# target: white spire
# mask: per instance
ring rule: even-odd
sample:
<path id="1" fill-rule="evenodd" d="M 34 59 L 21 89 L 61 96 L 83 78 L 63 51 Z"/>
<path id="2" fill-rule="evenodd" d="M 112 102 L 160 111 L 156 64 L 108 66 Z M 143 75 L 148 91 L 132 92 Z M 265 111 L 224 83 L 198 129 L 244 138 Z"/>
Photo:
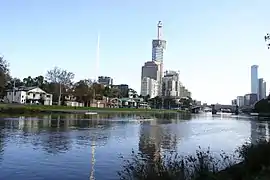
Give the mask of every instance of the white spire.
<path id="1" fill-rule="evenodd" d="M 161 21 L 159 21 L 157 25 L 158 31 L 157 38 L 159 41 L 162 37 L 162 26 L 163 26 Z"/>
<path id="2" fill-rule="evenodd" d="M 99 66 L 100 52 L 100 34 L 98 33 L 97 41 L 97 45 L 96 58 L 96 75 L 95 80 L 98 81 L 99 71 Z"/>

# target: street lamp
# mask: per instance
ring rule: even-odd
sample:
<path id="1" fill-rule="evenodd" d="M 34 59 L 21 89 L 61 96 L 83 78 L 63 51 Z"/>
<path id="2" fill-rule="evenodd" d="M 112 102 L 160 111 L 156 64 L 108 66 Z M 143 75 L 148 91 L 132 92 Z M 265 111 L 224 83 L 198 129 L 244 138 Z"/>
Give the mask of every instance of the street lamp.
<path id="1" fill-rule="evenodd" d="M 268 49 L 270 49 L 270 34 L 268 32 L 265 37 L 264 35 L 264 38 Z"/>

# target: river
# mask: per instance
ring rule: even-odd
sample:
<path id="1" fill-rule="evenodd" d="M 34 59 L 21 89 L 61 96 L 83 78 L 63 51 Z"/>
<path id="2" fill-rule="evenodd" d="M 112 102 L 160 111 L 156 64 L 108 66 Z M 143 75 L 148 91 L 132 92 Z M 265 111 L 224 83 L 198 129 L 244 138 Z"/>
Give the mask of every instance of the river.
<path id="1" fill-rule="evenodd" d="M 255 141 L 259 138 L 264 138 L 268 137 L 268 131 L 270 124 L 267 122 L 255 120 L 248 117 L 212 116 L 211 114 L 190 115 L 188 116 L 172 114 L 164 114 L 148 115 L 147 119 L 154 116 L 157 120 L 141 122 L 132 120 L 136 119 L 136 115 L 118 114 L 106 114 L 93 116 L 77 115 L 39 115 L 30 117 L 16 116 L 0 117 L 0 179 L 21 180 L 56 180 L 60 179 L 71 180 L 84 180 L 94 178 L 98 180 L 102 180 L 119 179 L 116 172 L 121 169 L 122 160 L 120 156 L 128 158 L 132 150 L 147 153 L 151 153 L 156 151 L 167 152 L 171 151 L 178 152 L 182 154 L 193 154 L 199 146 L 203 149 L 210 147 L 212 152 L 219 152 L 223 150 L 228 153 L 232 153 L 239 146 L 247 141 Z"/>

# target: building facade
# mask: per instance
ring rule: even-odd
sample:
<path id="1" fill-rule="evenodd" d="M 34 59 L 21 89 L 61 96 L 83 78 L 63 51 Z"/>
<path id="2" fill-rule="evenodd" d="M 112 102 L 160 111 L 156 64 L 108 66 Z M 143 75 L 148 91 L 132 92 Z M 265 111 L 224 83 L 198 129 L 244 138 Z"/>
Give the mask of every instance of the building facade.
<path id="1" fill-rule="evenodd" d="M 237 105 L 240 107 L 245 105 L 245 100 L 244 96 L 237 96 Z"/>
<path id="2" fill-rule="evenodd" d="M 163 96 L 176 97 L 180 97 L 180 88 L 181 84 L 179 78 L 179 72 L 173 71 L 166 71 L 162 81 L 162 94 Z"/>
<path id="3" fill-rule="evenodd" d="M 99 76 L 98 79 L 98 83 L 103 85 L 106 86 L 112 86 L 113 84 L 113 79 L 111 77 L 105 76 Z"/>
<path id="4" fill-rule="evenodd" d="M 160 64 L 158 62 L 152 61 L 147 61 L 149 62 L 145 62 L 144 66 L 142 66 L 141 80 L 145 77 L 150 77 L 148 78 L 153 79 L 159 82 L 160 72 L 161 74 L 160 68 Z"/>
<path id="5" fill-rule="evenodd" d="M 192 97 L 191 94 L 191 93 L 185 86 L 181 85 L 180 86 L 180 95 L 181 99 L 183 97 Z"/>
<path id="6" fill-rule="evenodd" d="M 251 93 L 253 94 L 257 94 L 258 96 L 258 65 L 254 65 L 252 66 L 251 67 Z"/>
<path id="7" fill-rule="evenodd" d="M 157 80 L 152 79 L 148 77 L 144 77 L 141 82 L 141 95 L 144 96 L 150 95 L 149 96 L 150 98 L 154 98 L 154 97 L 158 96 L 158 84 Z"/>
<path id="8" fill-rule="evenodd" d="M 164 52 L 166 49 L 166 44 L 167 44 L 166 40 L 163 40 L 163 30 L 163 25 L 161 21 L 159 21 L 157 25 L 157 39 L 153 39 L 152 42 L 152 61 L 156 62 L 159 66 L 159 76 L 157 80 L 158 80 L 159 84 L 159 95 L 163 94 L 162 93 L 162 84 L 164 69 L 163 62 L 164 56 Z"/>
<path id="9" fill-rule="evenodd" d="M 266 87 L 266 82 L 264 82 L 263 85 L 264 93 L 262 94 L 265 94 L 265 98 L 267 98 L 268 94 Z"/>
<path id="10" fill-rule="evenodd" d="M 52 94 L 47 93 L 38 87 L 20 87 L 10 90 L 8 90 L 6 95 L 5 100 L 8 103 L 29 104 L 37 104 L 48 105 L 52 105 Z"/>
<path id="11" fill-rule="evenodd" d="M 244 97 L 244 105 L 247 106 L 251 106 L 255 104 L 258 100 L 258 95 L 254 93 L 250 93 L 252 94 L 246 94 Z"/>
<path id="12" fill-rule="evenodd" d="M 120 96 L 123 97 L 128 97 L 129 95 L 129 86 L 126 84 L 122 84 L 118 85 L 114 85 L 111 87 L 118 89 L 119 89 L 120 92 Z"/>
<path id="13" fill-rule="evenodd" d="M 266 83 L 263 78 L 260 78 L 258 81 L 258 100 L 260 100 L 266 98 Z"/>
<path id="14" fill-rule="evenodd" d="M 237 105 L 237 99 L 233 99 L 231 103 L 234 107 L 235 106 Z"/>

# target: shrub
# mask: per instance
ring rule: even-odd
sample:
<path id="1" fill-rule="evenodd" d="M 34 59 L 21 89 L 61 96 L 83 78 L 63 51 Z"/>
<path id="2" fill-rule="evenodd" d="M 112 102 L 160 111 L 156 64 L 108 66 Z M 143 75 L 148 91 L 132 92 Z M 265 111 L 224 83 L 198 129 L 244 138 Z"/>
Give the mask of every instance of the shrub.
<path id="1" fill-rule="evenodd" d="M 256 173 L 270 166 L 270 144 L 268 141 L 264 140 L 261 140 L 256 143 L 257 144 L 246 143 L 237 150 L 238 154 L 239 152 L 239 157 L 242 158 L 243 162 L 243 166 L 244 165 L 246 170 L 251 173 Z"/>
<path id="2" fill-rule="evenodd" d="M 266 180 L 270 179 L 270 142 L 263 140 L 259 140 L 256 144 L 246 143 L 237 149 L 233 155 L 227 155 L 223 152 L 221 153 L 220 158 L 211 154 L 209 148 L 207 151 L 197 150 L 195 156 L 181 156 L 175 153 L 171 153 L 166 155 L 151 157 L 140 152 L 136 154 L 133 150 L 130 160 L 124 160 L 123 169 L 118 172 L 120 179 L 125 180 L 153 180 L 151 179 L 160 180 L 221 180 Z"/>
<path id="3" fill-rule="evenodd" d="M 176 153 L 171 153 L 167 155 L 160 156 L 156 156 L 155 159 L 149 158 L 151 157 L 140 152 L 136 154 L 133 150 L 130 160 L 124 160 L 123 170 L 118 172 L 120 179 L 125 180 L 163 180 L 215 180 L 216 176 L 220 169 L 229 166 L 233 164 L 230 158 L 224 153 L 221 154 L 221 158 L 216 158 L 210 153 L 210 149 L 203 151 L 199 148 L 196 152 L 195 156 L 187 155 L 189 156 L 181 156 Z"/>

